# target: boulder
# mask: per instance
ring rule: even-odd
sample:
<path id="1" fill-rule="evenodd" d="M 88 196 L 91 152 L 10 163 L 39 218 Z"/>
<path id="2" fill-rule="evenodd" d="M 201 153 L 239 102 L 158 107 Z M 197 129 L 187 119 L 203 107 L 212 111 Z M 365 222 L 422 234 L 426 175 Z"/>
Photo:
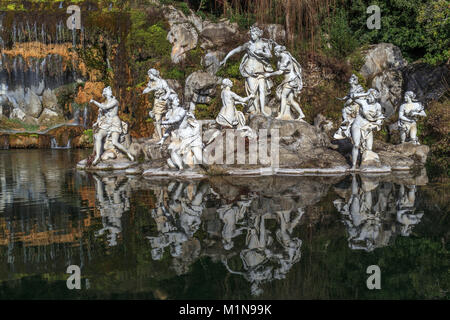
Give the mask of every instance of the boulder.
<path id="1" fill-rule="evenodd" d="M 25 101 L 24 110 L 26 114 L 32 117 L 37 118 L 41 114 L 42 110 L 42 104 L 40 99 L 32 90 L 28 89 L 27 88 L 27 92 L 25 95 Z"/>
<path id="2" fill-rule="evenodd" d="M 197 71 L 190 74 L 186 80 L 184 96 L 186 102 L 191 102 L 201 104 L 209 103 L 216 93 L 216 85 L 218 84 L 219 78 L 216 77 L 207 72 Z"/>
<path id="3" fill-rule="evenodd" d="M 400 49 L 396 46 L 392 44 L 388 43 L 382 43 L 370 46 L 368 50 L 365 53 L 364 60 L 365 62 L 360 71 L 361 75 L 366 79 L 372 78 L 383 71 L 389 69 L 399 69 L 404 67 L 408 64 L 403 58 Z"/>
<path id="4" fill-rule="evenodd" d="M 403 84 L 403 76 L 401 71 L 397 69 L 388 69 L 390 70 L 385 70 L 380 73 L 373 78 L 371 87 L 376 88 L 380 93 L 380 103 L 382 107 L 384 115 L 388 117 L 392 116 L 397 110 L 403 101 L 403 94 L 402 90 Z"/>
<path id="5" fill-rule="evenodd" d="M 203 29 L 200 34 L 201 38 L 205 41 L 202 45 L 202 48 L 220 47 L 233 40 L 238 34 L 238 25 L 234 23 L 230 23 L 228 20 L 224 20 L 218 23 L 211 23 L 204 25 Z"/>
<path id="6" fill-rule="evenodd" d="M 208 51 L 202 59 L 202 64 L 208 73 L 215 75 L 219 69 L 220 67 L 220 62 L 225 56 L 225 52 L 218 50 L 220 51 Z"/>
<path id="7" fill-rule="evenodd" d="M 45 108 L 42 112 L 38 120 L 39 124 L 48 126 L 56 124 L 64 121 L 64 120 L 63 116 L 54 111 L 47 108 Z"/>
<path id="8" fill-rule="evenodd" d="M 414 143 L 410 142 L 394 145 L 386 143 L 381 141 L 375 140 L 373 149 L 379 156 L 382 163 L 388 165 L 394 170 L 408 170 L 416 166 L 423 166 L 426 162 L 430 149 L 427 145 L 415 145 Z"/>
<path id="9" fill-rule="evenodd" d="M 23 121 L 24 121 L 27 115 L 26 114 L 21 108 L 17 107 L 18 108 L 15 108 L 11 111 L 10 116 L 11 119 L 17 119 Z"/>
<path id="10" fill-rule="evenodd" d="M 53 90 L 47 88 L 43 93 L 42 98 L 42 104 L 43 108 L 45 108 L 49 109 L 58 113 L 62 113 L 62 111 L 58 105 L 58 100 L 55 93 L 54 94 Z"/>
<path id="11" fill-rule="evenodd" d="M 448 63 L 437 66 L 433 66 L 423 63 L 415 63 L 407 66 L 404 70 L 403 74 L 405 86 L 405 91 L 412 91 L 416 93 L 416 97 L 421 101 L 428 102 L 431 100 L 437 100 L 443 96 L 448 90 L 448 82 L 450 78 L 450 64 Z"/>
<path id="12" fill-rule="evenodd" d="M 189 50 L 194 49 L 197 45 L 198 40 L 198 36 L 197 32 L 193 26 L 189 23 L 183 23 L 179 24 L 173 24 L 167 36 L 167 40 L 173 45 L 171 53 L 171 59 L 173 63 L 178 63 L 182 61 L 186 58 L 186 54 Z"/>

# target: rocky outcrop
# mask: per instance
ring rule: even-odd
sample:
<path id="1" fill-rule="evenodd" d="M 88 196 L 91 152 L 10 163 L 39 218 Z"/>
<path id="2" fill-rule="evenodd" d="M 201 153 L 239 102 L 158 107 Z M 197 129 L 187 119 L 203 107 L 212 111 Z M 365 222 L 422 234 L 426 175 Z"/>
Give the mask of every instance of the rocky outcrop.
<path id="1" fill-rule="evenodd" d="M 171 59 L 173 63 L 178 63 L 182 61 L 186 58 L 186 53 L 190 50 L 196 48 L 198 40 L 198 35 L 194 27 L 189 23 L 182 23 L 178 24 L 173 24 L 167 36 L 167 40 L 173 45 L 171 53 Z"/>
<path id="2" fill-rule="evenodd" d="M 365 62 L 360 71 L 361 75 L 366 79 L 370 79 L 388 69 L 398 69 L 402 68 L 408 64 L 403 58 L 402 54 L 399 48 L 393 44 L 387 43 L 381 43 L 379 44 L 370 46 L 369 49 L 364 52 L 365 54 L 364 60 Z"/>
<path id="3" fill-rule="evenodd" d="M 412 91 L 416 93 L 416 97 L 421 101 L 427 102 L 440 99 L 449 89 L 450 69 L 450 64 L 448 63 L 437 66 L 433 66 L 423 63 L 416 63 L 408 65 L 403 71 L 404 83 L 404 87 L 405 91 Z"/>
<path id="4" fill-rule="evenodd" d="M 218 51 L 208 51 L 202 59 L 201 63 L 207 72 L 213 75 L 215 75 L 219 69 L 221 60 L 225 57 L 225 52 L 220 50 L 216 50 Z"/>
<path id="5" fill-rule="evenodd" d="M 184 92 L 184 97 L 186 102 L 191 102 L 201 104 L 209 103 L 216 93 L 216 87 L 218 83 L 219 79 L 213 75 L 207 72 L 197 71 L 188 76 L 186 80 Z"/>

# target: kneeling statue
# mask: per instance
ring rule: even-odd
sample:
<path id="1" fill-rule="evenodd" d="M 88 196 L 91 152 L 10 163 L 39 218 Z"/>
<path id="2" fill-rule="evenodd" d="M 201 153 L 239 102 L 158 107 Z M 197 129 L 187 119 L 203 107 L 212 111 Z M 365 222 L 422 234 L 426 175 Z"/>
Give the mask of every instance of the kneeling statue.
<path id="1" fill-rule="evenodd" d="M 100 103 L 92 99 L 91 98 L 90 103 L 94 103 L 99 109 L 99 113 L 98 118 L 93 127 L 94 135 L 95 158 L 93 162 L 94 167 L 100 162 L 103 146 L 104 148 L 105 139 L 110 137 L 113 146 L 127 155 L 130 160 L 134 162 L 134 158 L 128 151 L 119 141 L 119 140 L 126 132 L 124 125 L 118 115 L 119 103 L 117 99 L 112 95 L 112 91 L 110 87 L 106 87 L 103 91 L 102 95 L 106 98 L 106 102 Z"/>

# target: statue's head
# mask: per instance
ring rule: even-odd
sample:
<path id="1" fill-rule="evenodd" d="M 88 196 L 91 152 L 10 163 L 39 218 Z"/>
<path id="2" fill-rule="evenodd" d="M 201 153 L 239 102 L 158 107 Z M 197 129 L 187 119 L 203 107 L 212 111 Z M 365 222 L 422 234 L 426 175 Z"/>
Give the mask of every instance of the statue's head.
<path id="1" fill-rule="evenodd" d="M 227 87 L 231 88 L 233 87 L 233 83 L 230 79 L 226 78 L 222 80 L 222 88 L 226 88 Z"/>
<path id="2" fill-rule="evenodd" d="M 159 78 L 160 76 L 160 75 L 159 71 L 153 68 L 152 68 L 148 70 L 148 75 L 150 79 L 152 79 Z"/>
<path id="3" fill-rule="evenodd" d="M 253 41 L 255 41 L 262 37 L 263 33 L 263 31 L 259 28 L 255 26 L 252 26 L 250 29 L 250 36 Z"/>
<path id="4" fill-rule="evenodd" d="M 369 95 L 368 98 L 369 102 L 373 103 L 374 102 L 378 99 L 380 98 L 380 95 L 379 91 L 373 88 L 372 88 L 368 90 Z"/>
<path id="5" fill-rule="evenodd" d="M 414 98 L 415 100 L 415 96 L 414 92 L 410 91 L 406 91 L 408 92 L 405 92 L 404 98 L 405 102 L 409 102 L 413 101 Z"/>
<path id="6" fill-rule="evenodd" d="M 112 90 L 110 86 L 109 86 L 105 88 L 104 87 L 102 94 L 105 98 L 112 97 Z"/>
<path id="7" fill-rule="evenodd" d="M 349 80 L 349 83 L 352 84 L 358 84 L 358 77 L 354 74 L 352 74 Z"/>
<path id="8" fill-rule="evenodd" d="M 168 99 L 168 104 L 169 108 L 171 108 L 178 107 L 180 104 L 179 98 L 177 94 L 175 93 L 171 93 Z"/>
<path id="9" fill-rule="evenodd" d="M 274 49 L 274 52 L 276 56 L 279 56 L 282 52 L 286 51 L 286 47 L 281 45 L 276 45 Z"/>

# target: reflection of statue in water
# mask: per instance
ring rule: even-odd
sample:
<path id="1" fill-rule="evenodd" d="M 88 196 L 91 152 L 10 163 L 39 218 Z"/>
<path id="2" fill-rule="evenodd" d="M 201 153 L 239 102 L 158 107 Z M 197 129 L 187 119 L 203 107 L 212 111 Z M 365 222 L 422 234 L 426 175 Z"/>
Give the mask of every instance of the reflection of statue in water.
<path id="1" fill-rule="evenodd" d="M 354 100 L 356 94 L 364 93 L 364 88 L 359 84 L 357 76 L 353 74 L 349 80 L 350 87 L 349 92 L 345 97 L 339 100 L 345 100 L 344 107 L 342 111 L 342 116 L 343 120 L 338 130 L 334 135 L 334 139 L 340 139 L 351 138 L 351 134 L 350 130 L 353 122 L 356 118 L 358 114 L 359 110 L 359 106 Z"/>
<path id="2" fill-rule="evenodd" d="M 303 87 L 302 74 L 302 68 L 295 58 L 288 52 L 284 46 L 277 45 L 274 50 L 276 56 L 280 59 L 278 63 L 278 70 L 274 72 L 269 72 L 265 74 L 265 77 L 275 76 L 284 74 L 285 77 L 281 84 L 277 87 L 276 92 L 278 98 L 281 102 L 280 112 L 276 119 L 288 120 L 292 120 L 291 111 L 292 106 L 298 114 L 298 118 L 295 120 L 302 120 L 305 116 L 300 107 L 296 99 Z"/>
<path id="3" fill-rule="evenodd" d="M 420 144 L 418 140 L 417 133 L 417 124 L 416 122 L 418 117 L 425 117 L 426 115 L 424 110 L 424 106 L 419 102 L 415 101 L 415 94 L 411 91 L 407 91 L 404 97 L 405 103 L 400 106 L 399 111 L 399 116 L 398 125 L 400 130 L 401 138 L 402 143 L 406 142 L 407 136 L 414 144 L 418 145 Z"/>
<path id="4" fill-rule="evenodd" d="M 292 238 L 291 236 L 295 227 L 298 225 L 305 211 L 301 208 L 297 208 L 297 213 L 292 218 L 292 210 L 280 211 L 276 212 L 278 221 L 280 226 L 276 233 L 277 239 L 284 249 L 283 253 L 278 255 L 279 259 L 280 267 L 274 271 L 274 278 L 279 279 L 284 279 L 292 266 L 300 260 L 301 256 L 300 247 L 301 249 L 302 242 L 298 237 Z"/>
<path id="5" fill-rule="evenodd" d="M 156 208 L 152 210 L 152 215 L 155 220 L 159 234 L 155 237 L 148 237 L 152 248 L 152 258 L 155 260 L 161 260 L 163 256 L 165 247 L 169 247 L 171 256 L 180 260 L 174 261 L 174 267 L 181 273 L 187 269 L 186 265 L 194 260 L 199 254 L 199 249 L 196 244 L 197 240 L 193 238 L 194 234 L 198 231 L 201 223 L 201 218 L 204 208 L 203 200 L 204 196 L 209 189 L 208 185 L 194 183 L 188 184 L 181 182 L 172 182 L 166 190 L 161 189 L 159 195 Z"/>
<path id="6" fill-rule="evenodd" d="M 93 162 L 93 166 L 99 163 L 102 155 L 102 148 L 105 146 L 104 139 L 108 140 L 110 138 L 113 146 L 122 152 L 126 154 L 131 161 L 134 161 L 134 158 L 120 142 L 120 140 L 124 140 L 124 136 L 127 132 L 128 125 L 126 123 L 122 122 L 118 115 L 119 104 L 116 98 L 112 95 L 112 91 L 110 87 L 108 87 L 103 90 L 103 96 L 107 99 L 103 104 L 91 99 L 89 103 L 93 103 L 99 108 L 99 112 L 97 121 L 94 125 L 95 154 L 95 158 Z"/>
<path id="7" fill-rule="evenodd" d="M 228 59 L 236 53 L 245 52 L 240 65 L 240 71 L 242 76 L 246 79 L 245 87 L 248 96 L 253 95 L 257 97 L 249 104 L 251 112 L 262 113 L 266 116 L 271 116 L 265 112 L 266 97 L 269 93 L 270 89 L 273 85 L 271 80 L 264 77 L 265 73 L 273 71 L 270 61 L 271 57 L 272 41 L 262 38 L 263 31 L 257 27 L 251 27 L 250 32 L 250 41 L 236 48 L 229 52 L 220 64 L 221 66 L 225 65 Z"/>
<path id="8" fill-rule="evenodd" d="M 247 229 L 246 227 L 242 227 L 238 228 L 237 227 L 240 222 L 244 217 L 245 213 L 250 205 L 252 200 L 248 200 L 244 201 L 239 201 L 235 204 L 226 204 L 217 209 L 217 213 L 224 224 L 222 232 L 222 242 L 225 250 L 230 250 L 234 247 L 233 238 L 234 238 L 242 234 L 243 231 Z"/>
<path id="9" fill-rule="evenodd" d="M 149 112 L 149 116 L 155 119 L 155 126 L 157 134 L 159 139 L 163 138 L 162 137 L 161 121 L 163 117 L 167 110 L 167 101 L 170 95 L 175 93 L 175 91 L 169 87 L 167 81 L 161 78 L 158 70 L 154 69 L 149 69 L 148 72 L 149 82 L 143 92 L 143 95 L 154 91 L 154 97 L 153 109 Z"/>
<path id="10" fill-rule="evenodd" d="M 382 245 L 387 245 L 387 243 L 383 243 L 381 231 L 381 212 L 377 211 L 373 212 L 373 193 L 378 188 L 378 183 L 364 182 L 360 188 L 358 183 L 357 178 L 354 174 L 352 178 L 351 197 L 346 205 L 342 200 L 337 200 L 333 203 L 344 216 L 344 222 L 347 227 L 349 235 L 348 241 L 351 249 L 361 249 L 369 252 Z"/>
<path id="11" fill-rule="evenodd" d="M 361 249 L 370 252 L 376 248 L 388 245 L 390 239 L 393 235 L 400 234 L 408 237 L 413 226 L 419 223 L 424 213 L 415 213 L 415 186 L 405 187 L 401 184 L 397 195 L 396 188 L 390 183 L 379 183 L 374 180 L 370 180 L 366 178 L 362 178 L 361 187 L 358 183 L 357 178 L 354 174 L 352 180 L 351 194 L 350 198 L 347 202 L 342 199 L 335 200 L 334 204 L 344 217 L 344 222 L 347 227 L 349 244 L 350 248 L 355 249 Z"/>
<path id="12" fill-rule="evenodd" d="M 130 208 L 129 197 L 126 190 L 127 186 L 120 178 L 110 177 L 101 178 L 95 175 L 93 175 L 95 182 L 97 203 L 102 217 L 103 228 L 96 232 L 95 236 L 100 236 L 107 232 L 108 232 L 107 239 L 109 246 L 113 246 L 117 245 L 117 238 L 122 230 L 122 226 L 121 222 L 122 214 Z"/>
<path id="13" fill-rule="evenodd" d="M 415 196 L 416 190 L 416 186 L 408 186 L 400 185 L 398 198 L 397 205 L 397 212 L 396 217 L 397 221 L 400 225 L 400 231 L 403 236 L 409 236 L 412 231 L 413 226 L 418 224 L 423 216 L 423 212 L 416 213 L 415 202 L 416 197 Z"/>

